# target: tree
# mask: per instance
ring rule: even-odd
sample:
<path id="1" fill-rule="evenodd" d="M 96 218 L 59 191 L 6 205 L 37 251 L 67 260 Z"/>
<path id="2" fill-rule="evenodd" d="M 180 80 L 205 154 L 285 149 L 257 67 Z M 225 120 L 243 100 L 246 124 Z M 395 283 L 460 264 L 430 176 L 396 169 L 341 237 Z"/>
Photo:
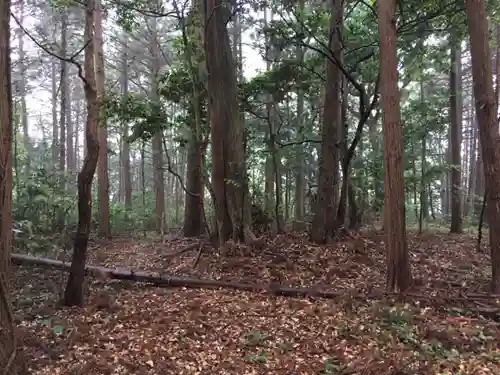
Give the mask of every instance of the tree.
<path id="1" fill-rule="evenodd" d="M 152 140 L 154 188 L 155 196 L 156 229 L 158 233 L 163 233 L 166 229 L 165 200 L 164 164 L 163 157 L 163 128 L 161 127 L 154 132 Z M 151 33 L 149 43 L 150 41 L 149 49 L 151 54 L 149 61 L 151 98 L 154 106 L 154 111 L 159 111 L 160 104 L 159 91 L 159 83 L 161 64 L 161 52 L 159 44 L 157 18 L 153 17 L 149 22 L 148 26 Z M 159 8 L 159 1 L 153 0 L 151 3 L 154 9 Z"/>
<path id="2" fill-rule="evenodd" d="M 492 63 L 488 38 L 489 33 L 484 0 L 466 0 L 465 4 L 470 43 L 473 83 L 473 90 L 475 97 L 475 106 L 477 116 L 485 183 L 486 183 L 487 209 L 487 214 L 489 226 L 489 236 L 491 252 L 492 270 L 491 288 L 493 293 L 500 293 L 500 168 L 500 149 L 497 142 L 498 138 L 497 111 L 495 95 L 493 90 Z"/>
<path id="3" fill-rule="evenodd" d="M 120 141 L 122 145 L 121 154 L 121 175 L 123 196 L 127 213 L 130 214 L 132 207 L 132 178 L 131 173 L 130 150 L 130 145 L 127 138 L 129 134 L 129 125 L 127 119 L 122 122 L 122 133 Z M 128 36 L 125 34 L 122 39 L 123 39 L 122 44 L 123 43 L 121 55 L 121 72 L 120 77 L 122 94 L 125 99 L 129 93 L 128 70 L 129 59 L 127 51 L 128 47 Z"/>
<path id="4" fill-rule="evenodd" d="M 203 139 L 202 124 L 203 112 L 202 108 L 206 100 L 203 96 L 204 92 L 206 72 L 205 58 L 203 52 L 204 29 L 203 24 L 203 13 L 201 1 L 195 0 L 193 4 L 192 11 L 181 30 L 185 46 L 185 59 L 191 87 L 190 100 L 190 107 L 193 119 L 191 122 L 187 154 L 187 166 L 186 187 L 183 232 L 185 237 L 192 237 L 201 235 L 203 231 L 203 212 L 204 208 L 203 194 L 204 190 L 203 177 L 203 157 L 207 142 Z M 183 19 L 181 14 L 179 19 Z"/>
<path id="5" fill-rule="evenodd" d="M 69 306 L 76 305 L 82 305 L 84 301 L 83 286 L 85 271 L 86 256 L 92 212 L 92 204 L 91 197 L 92 184 L 98 160 L 99 152 L 98 130 L 99 116 L 99 105 L 96 87 L 94 37 L 94 16 L 95 0 L 88 0 L 86 6 L 84 38 L 86 42 L 84 65 L 85 74 L 82 78 L 87 106 L 87 115 L 85 131 L 86 139 L 86 155 L 81 170 L 78 175 L 78 224 L 75 236 L 71 267 L 67 284 L 64 295 L 64 303 Z"/>
<path id="6" fill-rule="evenodd" d="M 343 24 L 343 12 L 344 2 L 340 0 L 333 0 L 330 18 L 330 48 L 337 64 L 327 59 L 324 108 L 322 130 L 322 141 L 319 158 L 318 192 L 311 234 L 311 240 L 317 243 L 329 242 L 333 237 L 339 225 L 336 219 L 338 200 L 339 169 L 341 134 L 341 100 L 342 72 L 338 64 L 342 60 L 342 45 L 341 32 Z"/>
<path id="7" fill-rule="evenodd" d="M 16 352 L 15 327 L 9 291 L 10 256 L 12 241 L 12 151 L 13 129 L 12 106 L 10 46 L 10 14 L 11 4 L 10 0 L 0 0 L 0 86 L 1 90 L 0 99 L 0 217 L 0 366 L 4 374 L 11 375 L 17 374 L 17 369 L 15 361 Z"/>
<path id="8" fill-rule="evenodd" d="M 450 233 L 460 233 L 462 230 L 462 199 L 461 176 L 461 155 L 462 121 L 461 94 L 461 40 L 454 35 L 450 35 L 451 52 L 450 77 L 450 112 L 451 134 L 451 162 L 453 166 L 451 173 L 451 222 Z"/>
<path id="9" fill-rule="evenodd" d="M 387 248 L 387 290 L 392 291 L 397 290 L 404 291 L 409 288 L 411 281 L 411 276 L 405 227 L 405 197 L 403 173 L 403 133 L 400 110 L 397 66 L 396 21 L 395 16 L 396 0 L 379 0 L 377 10 L 379 21 L 380 49 L 380 68 L 381 102 L 384 137 L 384 224 Z"/>
<path id="10" fill-rule="evenodd" d="M 237 241 L 251 242 L 256 238 L 250 228 L 250 215 L 246 168 L 245 163 L 243 130 L 239 118 L 236 85 L 236 76 L 234 60 L 231 51 L 228 33 L 226 26 L 228 13 L 221 0 L 208 0 L 206 15 L 206 33 L 205 52 L 208 74 L 208 91 L 210 99 L 209 105 L 212 147 L 212 182 L 215 201 L 215 213 L 217 225 L 217 235 L 219 244 L 223 244 L 230 239 Z"/>
<path id="11" fill-rule="evenodd" d="M 108 165 L 107 127 L 100 110 L 99 117 L 99 130 L 98 128 L 99 146 L 98 173 L 99 221 L 99 233 L 101 237 L 110 238 L 109 217 L 109 188 Z M 95 0 L 96 5 L 94 18 L 95 22 L 94 36 L 95 44 L 95 71 L 97 95 L 98 104 L 100 109 L 104 100 L 105 90 L 104 84 L 105 84 L 104 60 L 103 53 L 103 40 L 102 11 L 101 0 Z"/>

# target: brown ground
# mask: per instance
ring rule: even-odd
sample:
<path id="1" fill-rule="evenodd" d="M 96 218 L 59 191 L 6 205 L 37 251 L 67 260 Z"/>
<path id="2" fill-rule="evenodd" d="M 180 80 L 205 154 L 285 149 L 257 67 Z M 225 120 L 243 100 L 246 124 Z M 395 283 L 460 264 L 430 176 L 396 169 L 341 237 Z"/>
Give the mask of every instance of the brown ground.
<path id="1" fill-rule="evenodd" d="M 223 256 L 205 251 L 194 270 L 192 266 L 197 248 L 172 258 L 164 255 L 187 245 L 185 240 L 172 240 L 165 243 L 149 241 L 117 240 L 90 250 L 90 263 L 110 267 L 142 269 L 193 277 L 263 283 L 272 280 L 295 286 L 312 286 L 346 292 L 345 296 L 333 300 L 288 298 L 225 290 L 199 290 L 176 288 L 159 288 L 137 283 L 95 280 L 89 284 L 89 302 L 85 308 L 61 308 L 56 305 L 58 289 L 64 284 L 63 273 L 26 266 L 17 268 L 14 283 L 14 304 L 24 347 L 23 354 L 35 374 L 168 374 L 280 374 L 287 375 L 310 374 L 500 374 L 500 300 L 478 298 L 488 288 L 489 256 L 475 253 L 473 239 L 467 236 L 432 235 L 410 236 L 411 258 L 417 288 L 406 301 L 397 302 L 387 296 L 359 299 L 359 293 L 377 294 L 385 284 L 385 259 L 382 237 L 374 235 L 321 247 L 310 245 L 302 235 L 285 235 L 269 240 L 264 250 L 255 251 L 245 248 L 235 248 Z"/>

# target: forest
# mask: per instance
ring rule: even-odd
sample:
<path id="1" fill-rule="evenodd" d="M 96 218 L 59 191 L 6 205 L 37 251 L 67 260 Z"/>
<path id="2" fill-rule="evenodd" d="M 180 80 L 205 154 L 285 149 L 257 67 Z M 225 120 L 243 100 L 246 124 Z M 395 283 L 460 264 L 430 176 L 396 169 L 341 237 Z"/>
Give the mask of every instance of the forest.
<path id="1" fill-rule="evenodd" d="M 497 0 L 295 0 L 0 0 L 0 345 L 0 375 L 214 374 L 435 375 L 500 374 L 500 6 Z"/>

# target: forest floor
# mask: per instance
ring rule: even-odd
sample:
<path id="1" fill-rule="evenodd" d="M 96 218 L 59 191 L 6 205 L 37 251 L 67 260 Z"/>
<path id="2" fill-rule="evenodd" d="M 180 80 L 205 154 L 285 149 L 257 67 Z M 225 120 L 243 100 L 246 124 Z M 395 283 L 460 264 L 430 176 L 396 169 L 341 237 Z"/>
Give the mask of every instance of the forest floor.
<path id="1" fill-rule="evenodd" d="M 268 294 L 217 289 L 161 288 L 139 283 L 110 281 L 93 279 L 88 283 L 88 304 L 82 308 L 64 308 L 57 305 L 57 291 L 66 276 L 63 272 L 28 266 L 17 267 L 14 279 L 14 306 L 25 357 L 34 374 L 102 374 L 284 374 L 378 374 L 500 374 L 500 300 L 478 297 L 488 289 L 490 271 L 488 254 L 476 253 L 473 238 L 466 235 L 409 234 L 412 269 L 416 287 L 404 301 L 383 293 L 385 281 L 385 255 L 382 235 L 372 234 L 326 246 L 314 246 L 302 235 L 288 234 L 268 239 L 264 249 L 256 250 L 236 246 L 225 255 L 204 251 L 194 268 L 197 247 L 176 256 L 167 255 L 186 246 L 187 240 L 175 238 L 165 242 L 119 239 L 90 248 L 88 263 L 110 267 L 140 269 L 199 278 L 241 281 L 253 283 L 280 279 L 282 283 L 294 286 L 308 286 L 342 292 L 336 299 L 275 297 Z"/>

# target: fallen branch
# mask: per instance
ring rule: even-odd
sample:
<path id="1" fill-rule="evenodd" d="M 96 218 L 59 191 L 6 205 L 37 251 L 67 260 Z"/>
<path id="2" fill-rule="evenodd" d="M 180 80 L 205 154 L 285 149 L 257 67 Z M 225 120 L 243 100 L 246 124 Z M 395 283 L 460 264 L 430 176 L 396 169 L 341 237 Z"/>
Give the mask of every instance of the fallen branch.
<path id="1" fill-rule="evenodd" d="M 202 244 L 200 244 L 197 254 L 193 262 L 192 266 L 193 270 L 197 265 L 200 259 L 201 259 L 202 251 L 203 253 L 203 248 Z"/>
<path id="2" fill-rule="evenodd" d="M 105 276 L 111 279 L 149 283 L 155 286 L 168 287 L 181 287 L 195 289 L 227 289 L 276 295 L 290 297 L 311 297 L 331 299 L 341 297 L 361 300 L 391 298 L 426 301 L 434 299 L 429 294 L 423 295 L 408 293 L 404 295 L 387 293 L 381 290 L 368 293 L 361 293 L 355 289 L 338 291 L 324 290 L 314 287 L 290 287 L 274 282 L 263 284 L 255 284 L 218 280 L 200 279 L 168 275 L 162 275 L 152 272 L 115 269 L 87 265 L 85 268 L 86 274 L 97 275 L 101 277 Z M 52 268 L 66 271 L 70 269 L 71 263 L 45 258 L 38 258 L 33 256 L 13 253 L 11 257 L 13 264 L 35 265 L 46 268 Z M 456 297 L 436 296 L 437 300 L 455 302 L 459 301 L 463 302 L 479 300 L 499 299 L 500 295 L 488 294 L 471 294 L 467 296 Z"/>
<path id="3" fill-rule="evenodd" d="M 202 242 L 196 242 L 176 251 L 171 252 L 164 254 L 164 257 L 173 257 L 184 253 L 190 250 L 197 248 L 202 248 L 205 244 Z"/>

